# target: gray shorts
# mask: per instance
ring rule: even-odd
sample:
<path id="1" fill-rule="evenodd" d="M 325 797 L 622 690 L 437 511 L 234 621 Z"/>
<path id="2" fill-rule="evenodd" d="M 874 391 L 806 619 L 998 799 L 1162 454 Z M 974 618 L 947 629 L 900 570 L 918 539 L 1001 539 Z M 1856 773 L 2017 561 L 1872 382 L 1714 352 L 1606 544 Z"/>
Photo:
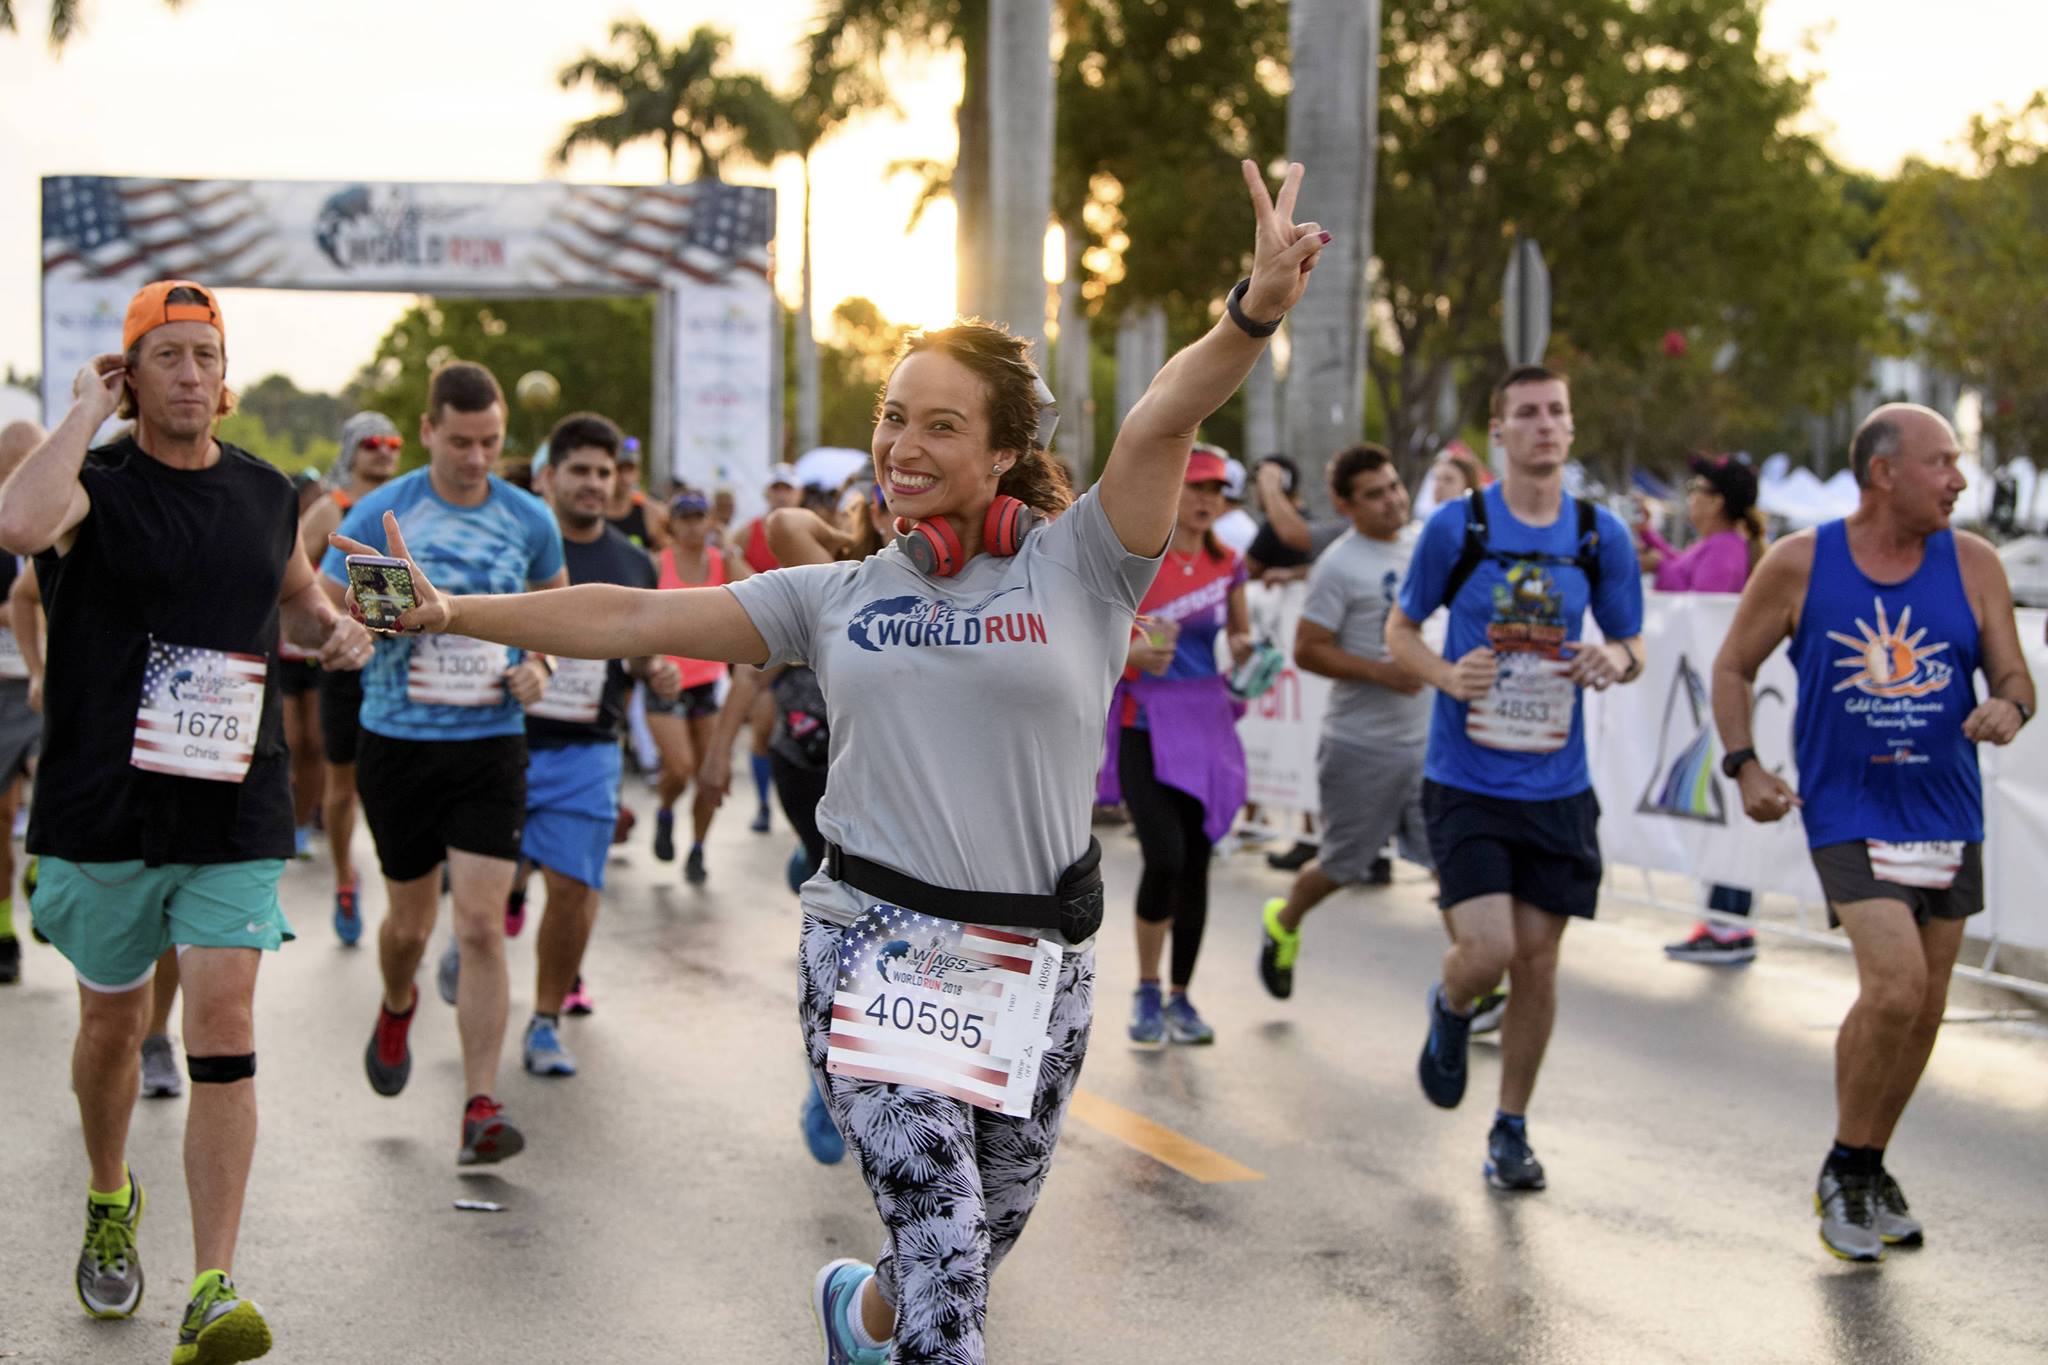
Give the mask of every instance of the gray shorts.
<path id="1" fill-rule="evenodd" d="M 1421 803 L 1421 793 L 1426 745 L 1419 744 L 1411 749 L 1387 749 L 1361 746 L 1324 736 L 1317 751 L 1322 834 L 1318 860 L 1322 873 L 1342 886 L 1364 882 L 1389 839 L 1398 833 L 1401 856 L 1433 869 Z"/>
<path id="2" fill-rule="evenodd" d="M 43 718 L 28 706 L 28 681 L 9 679 L 0 681 L 0 784 L 5 784 L 26 772 L 30 761 L 38 752 Z"/>

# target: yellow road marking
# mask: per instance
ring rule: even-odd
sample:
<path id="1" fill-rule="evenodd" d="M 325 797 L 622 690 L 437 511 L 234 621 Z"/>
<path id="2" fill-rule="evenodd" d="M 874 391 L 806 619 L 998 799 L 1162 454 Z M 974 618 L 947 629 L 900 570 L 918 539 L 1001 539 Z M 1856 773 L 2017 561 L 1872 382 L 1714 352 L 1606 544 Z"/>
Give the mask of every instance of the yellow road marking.
<path id="1" fill-rule="evenodd" d="M 1070 1102 L 1071 1115 L 1179 1172 L 1205 1184 L 1264 1180 L 1265 1176 L 1172 1130 L 1086 1090 L 1077 1090 Z"/>

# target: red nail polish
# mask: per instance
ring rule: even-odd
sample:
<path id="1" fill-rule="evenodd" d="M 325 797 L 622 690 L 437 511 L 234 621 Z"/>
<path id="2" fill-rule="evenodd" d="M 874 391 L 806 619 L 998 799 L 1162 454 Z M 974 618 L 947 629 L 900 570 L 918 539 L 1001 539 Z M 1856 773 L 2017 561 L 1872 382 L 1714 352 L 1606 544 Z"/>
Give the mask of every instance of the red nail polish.
<path id="1" fill-rule="evenodd" d="M 1332 236 L 1329 232 L 1325 231 L 1319 234 L 1320 241 L 1325 244 L 1329 243 L 1332 240 Z"/>

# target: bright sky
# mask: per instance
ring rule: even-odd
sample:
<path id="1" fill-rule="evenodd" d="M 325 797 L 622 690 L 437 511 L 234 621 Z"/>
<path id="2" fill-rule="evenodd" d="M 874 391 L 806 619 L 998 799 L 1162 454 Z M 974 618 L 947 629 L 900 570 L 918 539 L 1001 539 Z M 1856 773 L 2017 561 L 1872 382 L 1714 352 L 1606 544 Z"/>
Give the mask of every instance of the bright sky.
<path id="1" fill-rule="evenodd" d="M 157 0 L 85 0 L 89 28 L 55 59 L 42 42 L 43 0 L 15 0 L 24 33 L 0 39 L 0 322 L 0 365 L 38 369 L 39 176 L 65 172 L 181 177 L 521 181 L 558 173 L 547 158 L 566 124 L 597 109 L 596 97 L 557 89 L 553 73 L 584 49 L 602 45 L 610 19 L 600 7 L 526 0 L 307 0 L 188 0 L 175 12 Z M 2028 0 L 1948 0 L 1934 12 L 1921 0 L 1769 0 L 1766 45 L 1791 55 L 1813 30 L 1819 55 L 1793 55 L 1796 70 L 1827 70 L 1816 97 L 1818 122 L 1836 156 L 1883 173 L 1908 154 L 1946 160 L 1972 112 L 2023 100 L 2044 81 L 2037 55 L 2048 46 L 2048 7 Z M 902 232 L 916 191 L 913 177 L 883 178 L 893 159 L 951 159 L 957 63 L 905 58 L 885 72 L 902 114 L 868 116 L 829 141 L 814 160 L 814 236 L 819 320 L 845 296 L 865 293 L 901 322 L 940 321 L 951 315 L 953 216 L 944 204 L 927 213 L 914 236 Z M 308 388 L 334 388 L 347 380 L 409 298 L 387 295 L 306 295 L 261 291 L 227 296 L 237 358 L 260 374 L 280 369 Z M 673 42 L 701 22 L 734 34 L 733 64 L 786 84 L 819 0 L 648 0 L 637 11 Z M 773 181 L 781 196 L 778 284 L 787 300 L 797 297 L 800 174 L 787 159 L 772 175 L 734 167 L 731 179 Z M 566 171 L 571 179 L 631 182 L 659 178 L 659 151 L 650 144 L 610 161 L 600 153 L 581 156 Z"/>

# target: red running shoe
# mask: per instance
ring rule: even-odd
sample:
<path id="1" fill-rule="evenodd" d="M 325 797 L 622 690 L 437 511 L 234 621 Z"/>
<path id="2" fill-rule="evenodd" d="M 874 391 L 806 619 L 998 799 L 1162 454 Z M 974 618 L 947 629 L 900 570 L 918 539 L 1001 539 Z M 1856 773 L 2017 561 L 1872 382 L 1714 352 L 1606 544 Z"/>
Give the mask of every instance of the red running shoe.
<path id="1" fill-rule="evenodd" d="M 526 892 L 522 889 L 514 889 L 508 896 L 505 908 L 504 921 L 504 932 L 508 938 L 515 938 L 522 932 L 526 917 Z"/>
<path id="2" fill-rule="evenodd" d="M 417 1006 L 418 994 L 415 987 L 411 1006 L 402 1014 L 394 1014 L 380 1002 L 378 1021 L 365 1054 L 366 1070 L 371 1087 L 382 1096 L 395 1096 L 403 1090 L 408 1080 L 412 1061 L 408 1041 L 409 1027 Z"/>
<path id="3" fill-rule="evenodd" d="M 477 1095 L 469 1100 L 464 1114 L 462 1146 L 458 1156 L 458 1164 L 464 1166 L 496 1163 L 519 1153 L 524 1147 L 524 1136 L 503 1113 L 502 1107 L 487 1095 Z"/>

